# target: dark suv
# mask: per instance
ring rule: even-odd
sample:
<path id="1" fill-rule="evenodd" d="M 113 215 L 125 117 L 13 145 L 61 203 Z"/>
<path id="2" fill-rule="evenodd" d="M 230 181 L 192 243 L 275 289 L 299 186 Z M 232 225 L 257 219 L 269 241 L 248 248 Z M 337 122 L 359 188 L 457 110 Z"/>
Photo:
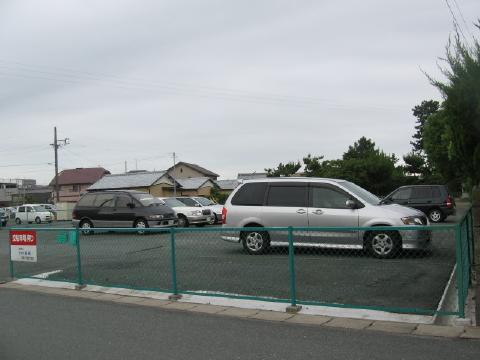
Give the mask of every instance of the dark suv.
<path id="1" fill-rule="evenodd" d="M 119 190 L 113 191 L 101 191 L 88 193 L 81 197 L 74 209 L 72 215 L 72 222 L 75 227 L 80 227 L 85 233 L 89 233 L 89 229 L 95 227 L 132 227 L 141 229 L 151 227 L 173 227 L 178 225 L 178 219 L 173 210 L 158 199 L 147 193 L 137 191 Z"/>
<path id="2" fill-rule="evenodd" d="M 425 213 L 432 222 L 437 223 L 445 220 L 449 215 L 453 215 L 455 212 L 455 203 L 453 197 L 449 194 L 447 186 L 443 185 L 413 185 L 409 186 L 404 186 L 397 189 L 384 198 L 381 202 L 386 204 L 395 203 L 417 209 Z"/>

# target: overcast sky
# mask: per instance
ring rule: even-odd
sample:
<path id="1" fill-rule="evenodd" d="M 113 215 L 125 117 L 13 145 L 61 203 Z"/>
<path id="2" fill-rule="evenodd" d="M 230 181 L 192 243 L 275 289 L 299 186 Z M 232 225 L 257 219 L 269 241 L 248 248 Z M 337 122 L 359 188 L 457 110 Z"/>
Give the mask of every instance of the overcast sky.
<path id="1" fill-rule="evenodd" d="M 179 161 L 196 163 L 220 174 L 222 179 L 235 178 L 238 172 L 260 172 L 281 162 L 300 160 L 309 153 L 330 159 L 339 158 L 353 142 L 364 136 L 371 138 L 384 151 L 401 156 L 409 151 L 415 121 L 411 108 L 426 99 L 441 99 L 438 91 L 430 85 L 422 71 L 440 78 L 437 63 L 453 30 L 452 16 L 444 0 L 284 1 L 280 0 L 232 1 L 140 1 L 136 0 L 86 1 L 30 1 L 0 0 L 0 178 L 34 178 L 42 185 L 53 179 L 53 127 L 57 126 L 60 139 L 69 138 L 71 143 L 59 151 L 60 169 L 101 165 L 113 173 L 124 172 L 124 160 L 130 169 L 160 170 L 172 166 L 172 152 L 177 152 Z M 480 0 L 448 0 L 467 37 L 480 13 Z"/>

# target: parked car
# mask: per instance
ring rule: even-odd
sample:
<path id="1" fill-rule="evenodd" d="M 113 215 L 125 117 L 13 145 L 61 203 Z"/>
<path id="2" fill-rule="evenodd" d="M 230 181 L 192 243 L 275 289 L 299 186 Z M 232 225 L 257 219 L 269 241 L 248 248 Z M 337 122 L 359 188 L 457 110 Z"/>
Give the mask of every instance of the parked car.
<path id="1" fill-rule="evenodd" d="M 198 202 L 204 207 L 206 207 L 210 209 L 215 218 L 214 224 L 215 223 L 221 223 L 222 221 L 222 217 L 223 205 L 218 204 L 212 200 L 205 197 L 191 197 Z"/>
<path id="2" fill-rule="evenodd" d="M 72 215 L 72 222 L 74 226 L 82 229 L 85 234 L 91 233 L 91 228 L 96 227 L 125 227 L 130 228 L 132 227 L 140 229 L 152 227 L 160 228 L 169 227 L 174 227 L 178 225 L 178 219 L 173 209 L 166 205 L 161 201 L 147 193 L 137 191 L 121 190 L 110 190 L 87 193 L 81 197 L 74 208 Z"/>
<path id="3" fill-rule="evenodd" d="M 57 211 L 57 209 L 55 205 L 51 204 L 37 204 L 43 207 L 47 210 L 53 213 L 54 215 Z"/>
<path id="4" fill-rule="evenodd" d="M 7 225 L 8 221 L 8 215 L 6 211 L 2 209 L 0 209 L 0 227 L 5 227 Z"/>
<path id="5" fill-rule="evenodd" d="M 417 209 L 421 211 L 427 215 L 430 221 L 436 223 L 444 221 L 449 215 L 455 214 L 455 202 L 453 198 L 449 193 L 447 186 L 443 185 L 411 185 L 401 187 L 395 190 L 383 199 L 381 203 L 388 204 L 395 203 Z"/>
<path id="6" fill-rule="evenodd" d="M 221 223 L 222 221 L 222 215 L 223 205 L 220 205 L 209 199 L 204 197 L 199 197 L 194 196 L 190 197 L 177 197 L 177 199 L 189 205 L 194 204 L 193 206 L 201 207 L 206 208 L 211 210 L 212 217 L 210 223 L 210 224 Z"/>
<path id="7" fill-rule="evenodd" d="M 183 197 L 176 197 L 176 199 L 180 201 L 186 205 L 192 207 L 202 208 L 202 214 L 205 215 L 211 216 L 211 218 L 209 224 L 214 224 L 215 222 L 215 217 L 211 215 L 214 215 L 211 209 L 208 207 L 203 206 L 200 202 L 191 197 L 181 196 Z"/>
<path id="8" fill-rule="evenodd" d="M 225 203 L 223 217 L 223 227 L 303 227 L 349 227 L 346 231 L 323 230 L 319 231 L 306 231 L 294 234 L 294 246 L 349 249 L 366 249 L 374 256 L 380 258 L 391 258 L 404 249 L 425 249 L 429 247 L 431 235 L 429 230 L 397 230 L 407 225 L 429 225 L 428 219 L 422 212 L 395 204 L 383 206 L 379 198 L 355 184 L 344 180 L 313 178 L 265 178 L 246 181 L 234 190 Z M 272 245 L 288 245 L 287 233 L 271 232 L 255 229 L 242 231 L 236 234 L 231 232 L 223 234 L 223 240 L 241 243 L 249 254 L 262 254 Z M 373 226 L 398 227 L 394 230 L 363 231 L 353 230 L 358 227 L 374 227 Z"/>
<path id="9" fill-rule="evenodd" d="M 15 213 L 15 224 L 30 223 L 34 222 L 38 224 L 43 223 L 52 223 L 53 219 L 52 213 L 39 205 L 33 204 L 23 204 L 25 205 L 18 206 Z"/>
<path id="10" fill-rule="evenodd" d="M 187 227 L 191 225 L 203 226 L 211 221 L 211 215 L 204 215 L 201 209 L 197 207 L 191 207 L 186 205 L 182 202 L 175 198 L 161 197 L 158 199 L 164 202 L 168 206 L 172 208 L 175 212 L 178 218 L 178 227 Z"/>

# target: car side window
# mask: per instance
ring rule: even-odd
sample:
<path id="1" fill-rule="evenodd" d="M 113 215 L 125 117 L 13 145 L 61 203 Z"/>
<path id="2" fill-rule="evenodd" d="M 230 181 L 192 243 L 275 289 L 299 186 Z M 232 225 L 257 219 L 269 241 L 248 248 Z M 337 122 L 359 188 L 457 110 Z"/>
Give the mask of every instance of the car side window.
<path id="1" fill-rule="evenodd" d="M 26 208 L 27 212 L 33 212 L 34 211 L 32 207 L 28 207 Z"/>
<path id="2" fill-rule="evenodd" d="M 318 187 L 316 186 L 311 188 L 310 197 L 310 202 L 312 207 L 319 208 L 345 209 L 349 209 L 346 203 L 351 197 L 344 193 L 328 187 Z"/>
<path id="3" fill-rule="evenodd" d="M 25 207 L 19 207 L 18 212 L 24 213 L 25 211 Z"/>
<path id="4" fill-rule="evenodd" d="M 236 192 L 231 201 L 232 205 L 249 206 L 259 206 L 263 205 L 265 193 L 268 183 L 264 182 L 258 183 L 246 183 Z"/>
<path id="5" fill-rule="evenodd" d="M 422 186 L 424 187 L 415 187 L 412 189 L 411 198 L 414 199 L 422 199 L 431 198 L 432 192 L 431 193 L 431 188 L 427 186 Z"/>
<path id="6" fill-rule="evenodd" d="M 87 194 L 82 197 L 77 204 L 79 206 L 94 206 L 95 198 L 96 198 L 96 194 L 92 193 L 93 194 Z"/>
<path id="7" fill-rule="evenodd" d="M 398 190 L 396 193 L 392 195 L 392 200 L 406 200 L 410 199 L 411 193 L 412 192 L 411 188 L 405 188 Z"/>
<path id="8" fill-rule="evenodd" d="M 306 207 L 306 202 L 307 186 L 278 186 L 274 185 L 269 188 L 266 205 L 269 206 L 296 207 Z"/>
<path id="9" fill-rule="evenodd" d="M 117 198 L 116 203 L 116 207 L 119 208 L 127 208 L 129 203 L 133 203 L 133 201 L 129 196 L 123 195 L 118 195 Z"/>
<path id="10" fill-rule="evenodd" d="M 94 206 L 99 207 L 113 207 L 115 202 L 115 195 L 113 194 L 98 194 L 96 198 L 94 204 Z"/>
<path id="11" fill-rule="evenodd" d="M 437 187 L 432 187 L 432 197 L 435 198 L 441 198 L 441 192 L 439 188 Z"/>

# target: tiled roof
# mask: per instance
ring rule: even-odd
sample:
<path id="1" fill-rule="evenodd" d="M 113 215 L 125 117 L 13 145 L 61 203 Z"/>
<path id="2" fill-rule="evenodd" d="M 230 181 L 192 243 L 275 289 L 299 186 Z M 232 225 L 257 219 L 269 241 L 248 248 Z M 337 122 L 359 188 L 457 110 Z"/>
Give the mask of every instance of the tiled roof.
<path id="1" fill-rule="evenodd" d="M 155 172 L 148 172 L 134 173 L 120 174 L 108 175 L 104 177 L 88 188 L 88 190 L 95 190 L 118 189 L 124 189 L 144 187 L 150 187 L 162 177 L 166 175 L 166 171 L 159 171 Z"/>
<path id="2" fill-rule="evenodd" d="M 194 190 L 198 189 L 202 186 L 207 182 L 209 181 L 213 181 L 209 178 L 207 177 L 196 177 L 194 178 L 180 179 L 176 179 L 176 182 L 180 185 L 182 189 L 187 190 Z"/>
<path id="3" fill-rule="evenodd" d="M 234 179 L 235 180 L 216 180 L 215 182 L 219 187 L 222 190 L 232 190 L 236 188 L 240 183 L 238 180 Z"/>
<path id="4" fill-rule="evenodd" d="M 61 185 L 86 184 L 92 184 L 96 182 L 100 179 L 105 175 L 110 174 L 110 172 L 102 167 L 97 167 L 95 168 L 83 168 L 69 169 L 61 171 L 58 176 L 58 184 Z M 55 183 L 55 178 L 50 182 L 50 186 L 53 186 Z"/>
<path id="5" fill-rule="evenodd" d="M 185 162 L 180 162 L 175 166 L 184 165 L 193 169 L 207 176 L 212 177 L 218 177 L 219 175 L 198 165 L 196 164 L 189 163 Z M 173 167 L 169 169 L 170 171 Z"/>

